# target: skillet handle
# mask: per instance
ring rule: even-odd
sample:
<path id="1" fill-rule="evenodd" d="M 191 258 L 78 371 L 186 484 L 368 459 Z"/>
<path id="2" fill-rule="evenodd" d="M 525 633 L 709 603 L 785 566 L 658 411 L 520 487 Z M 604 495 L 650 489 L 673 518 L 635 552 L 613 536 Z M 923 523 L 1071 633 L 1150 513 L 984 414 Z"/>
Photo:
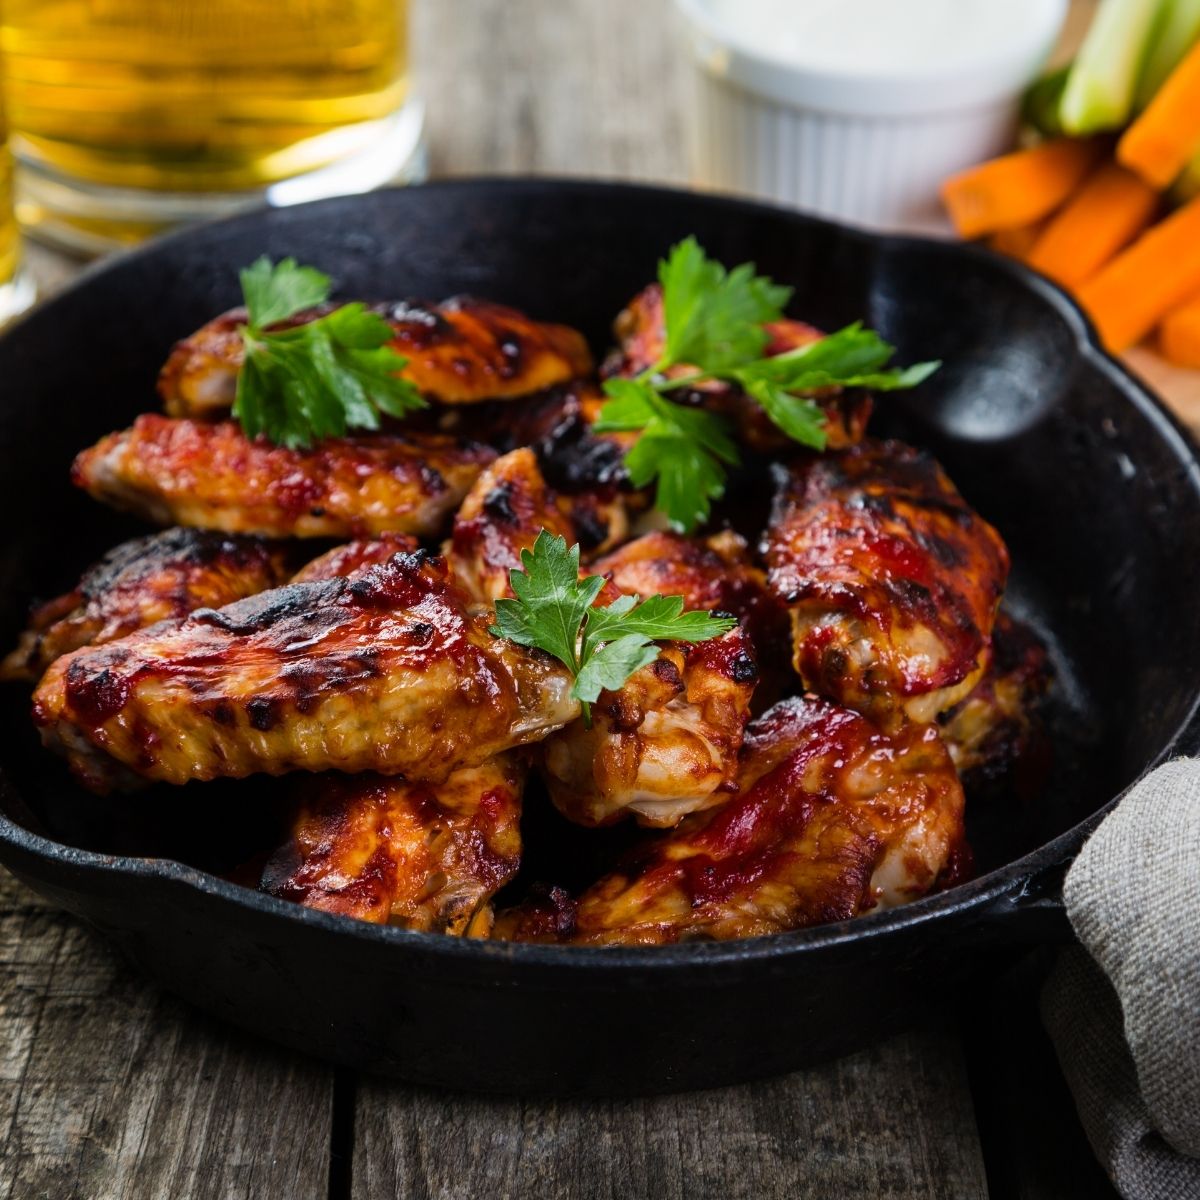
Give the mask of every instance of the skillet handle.
<path id="1" fill-rule="evenodd" d="M 1067 945 L 1076 940 L 1066 912 L 1063 896 L 1063 884 L 1069 862 L 1062 862 L 1049 867 L 1025 882 L 1020 888 L 998 897 L 982 915 L 982 919 L 993 940 L 1004 943 Z"/>

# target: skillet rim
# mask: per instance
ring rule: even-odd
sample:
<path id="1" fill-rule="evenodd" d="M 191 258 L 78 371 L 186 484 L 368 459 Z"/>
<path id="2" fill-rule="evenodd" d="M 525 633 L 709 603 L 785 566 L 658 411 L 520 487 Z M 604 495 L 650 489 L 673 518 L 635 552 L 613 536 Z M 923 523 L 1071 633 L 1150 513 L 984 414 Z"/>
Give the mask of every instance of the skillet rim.
<path id="1" fill-rule="evenodd" d="M 152 881 L 308 927 L 466 964 L 570 968 L 607 973 L 637 968 L 638 973 L 767 962 L 801 953 L 877 940 L 956 912 L 1007 909 L 1011 914 L 1040 893 L 1036 882 L 1071 860 L 1092 831 L 1136 783 L 1136 779 L 1093 812 L 1057 837 L 969 882 L 889 910 L 789 932 L 720 942 L 692 942 L 658 946 L 562 946 L 465 939 L 373 924 L 298 906 L 170 859 L 109 855 L 60 843 L 20 825 L 0 808 L 0 844 L 58 868 L 119 880 Z M 1200 491 L 1200 444 L 1143 380 L 1104 350 L 1088 317 L 1064 290 L 1024 264 L 977 245 L 904 234 L 876 233 L 767 202 L 671 187 L 555 176 L 520 177 L 472 176 L 320 200 L 285 208 L 262 208 L 189 226 L 85 267 L 68 286 L 13 321 L 0 334 L 0 345 L 20 338 L 25 327 L 54 320 L 57 307 L 77 292 L 99 286 L 127 263 L 154 259 L 164 250 L 249 226 L 286 225 L 292 214 L 348 208 L 407 195 L 446 192 L 641 198 L 704 204 L 744 220 L 771 216 L 870 247 L 875 252 L 918 250 L 984 264 L 986 270 L 1004 273 L 1055 313 L 1070 330 L 1081 367 L 1105 376 L 1152 426 Z M 1196 681 L 1189 709 L 1139 779 L 1176 754 L 1200 750 L 1200 680 Z M 0 768 L 0 787 L 18 793 Z"/>

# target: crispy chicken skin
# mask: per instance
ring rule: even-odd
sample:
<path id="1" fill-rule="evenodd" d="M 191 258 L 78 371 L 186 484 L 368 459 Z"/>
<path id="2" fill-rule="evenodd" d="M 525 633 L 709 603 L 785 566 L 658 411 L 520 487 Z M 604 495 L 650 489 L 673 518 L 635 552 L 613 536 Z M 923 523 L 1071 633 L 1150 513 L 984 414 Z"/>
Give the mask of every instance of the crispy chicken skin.
<path id="1" fill-rule="evenodd" d="M 521 855 L 520 820 L 525 768 L 518 755 L 505 753 L 477 767 L 462 768 L 437 785 L 367 774 L 355 776 L 321 775 L 305 779 L 298 787 L 298 806 L 288 842 L 268 860 L 260 883 L 263 891 L 305 906 L 373 922 L 453 935 L 486 936 L 492 924 L 491 897 L 517 873 Z"/>
<path id="2" fill-rule="evenodd" d="M 561 510 L 556 496 L 547 486 L 532 450 L 524 447 L 502 456 L 487 468 L 465 498 L 455 519 L 446 554 L 457 582 L 478 602 L 490 607 L 496 599 L 512 596 L 508 572 L 521 566 L 521 550 L 531 550 L 540 532 L 544 529 L 573 545 L 576 536 L 571 522 Z"/>
<path id="3" fill-rule="evenodd" d="M 466 598 L 451 581 L 444 560 L 419 553 L 398 556 L 353 578 L 289 585 L 216 610 L 201 610 L 180 621 L 166 622 L 101 647 L 82 649 L 56 661 L 34 694 L 34 717 L 46 745 L 65 755 L 80 780 L 97 792 L 143 779 L 170 782 L 306 770 L 378 771 L 438 783 L 459 767 L 480 764 L 509 748 L 538 740 L 578 716 L 568 673 L 551 659 L 489 635 L 486 618 L 469 616 Z"/>
<path id="4" fill-rule="evenodd" d="M 607 575 L 621 592 L 645 597 L 656 594 L 683 596 L 686 608 L 728 613 L 737 617 L 750 636 L 760 666 L 768 666 L 781 655 L 786 659 L 789 653 L 789 622 L 786 608 L 767 586 L 765 573 L 754 564 L 744 539 L 730 530 L 701 539 L 669 531 L 655 531 L 632 540 L 590 564 L 594 573 Z"/>
<path id="5" fill-rule="evenodd" d="M 718 639 L 692 645 L 666 643 L 657 660 L 633 674 L 618 691 L 603 691 L 592 707 L 592 725 L 579 720 L 547 739 L 543 747 L 544 776 L 553 804 L 570 820 L 586 826 L 607 825 L 632 814 L 643 826 L 674 826 L 684 815 L 718 804 L 734 787 L 737 759 L 758 673 L 749 637 L 739 625 Z"/>
<path id="6" fill-rule="evenodd" d="M 372 567 L 386 563 L 398 553 L 412 553 L 419 548 L 416 540 L 408 535 L 392 533 L 383 533 L 374 538 L 358 539 L 337 546 L 309 562 L 292 577 L 291 583 L 305 583 L 342 577 L 346 578 L 358 575 Z"/>
<path id="7" fill-rule="evenodd" d="M 618 316 L 613 327 L 619 345 L 602 364 L 602 375 L 609 376 L 635 376 L 655 364 L 660 358 L 666 337 L 661 284 L 652 283 L 640 292 Z M 765 454 L 794 445 L 769 419 L 761 407 L 735 386 L 713 380 L 687 392 L 696 401 L 731 418 L 742 441 L 752 449 Z M 856 443 L 863 437 L 872 409 L 871 396 L 860 390 L 830 389 L 813 398 L 823 411 L 828 450 L 838 450 Z M 824 334 L 819 329 L 800 321 L 787 318 L 764 326 L 770 338 L 764 351 L 767 356 L 779 355 L 819 340 Z M 668 376 L 679 376 L 692 372 L 687 364 L 678 364 L 667 371 Z"/>
<path id="8" fill-rule="evenodd" d="M 370 305 L 394 328 L 392 348 L 409 359 L 400 376 L 409 379 L 428 399 L 444 404 L 458 405 L 527 395 L 586 374 L 592 369 L 591 356 L 583 336 L 569 327 L 535 321 L 513 308 L 462 295 L 434 305 L 408 301 Z M 161 372 L 157 386 L 167 412 L 172 416 L 210 418 L 225 414 L 233 404 L 243 348 L 240 330 L 248 318 L 244 308 L 225 313 L 175 345 Z M 334 309 L 334 304 L 298 313 L 278 327 L 295 327 Z"/>
<path id="9" fill-rule="evenodd" d="M 185 528 L 175 528 L 120 544 L 89 568 L 72 591 L 36 608 L 15 649 L 0 664 L 0 679 L 36 681 L 56 658 L 77 648 L 109 642 L 164 619 L 184 616 L 198 608 L 221 606 L 276 586 L 287 578 L 286 557 L 282 546 L 259 539 Z"/>
<path id="10" fill-rule="evenodd" d="M 839 454 L 805 457 L 782 474 L 764 544 L 771 588 L 792 610 L 794 665 L 808 689 L 866 714 L 885 728 L 894 728 L 905 719 L 926 724 L 970 692 L 986 668 L 995 613 L 1006 579 L 1010 559 L 1000 535 L 968 506 L 931 456 L 897 442 L 868 441 Z"/>
<path id="11" fill-rule="evenodd" d="M 974 794 L 1010 781 L 1015 782 L 1021 792 L 1030 791 L 1049 765 L 1039 710 L 1053 678 L 1046 647 L 1032 630 L 1000 610 L 993 632 L 993 653 L 988 671 L 969 695 L 939 717 L 942 735 L 968 792 Z"/>
<path id="12" fill-rule="evenodd" d="M 675 830 L 636 848 L 624 866 L 587 889 L 575 905 L 560 891 L 500 916 L 495 935 L 518 940 L 565 941 L 577 944 L 657 944 L 697 938 L 730 939 L 776 933 L 898 905 L 926 894 L 951 872 L 964 849 L 963 792 L 951 760 L 934 727 L 907 726 L 892 736 L 879 731 L 859 714 L 811 697 L 785 699 L 749 727 L 742 753 L 738 793 L 716 809 L 689 817 Z"/>
<path id="13" fill-rule="evenodd" d="M 387 531 L 436 536 L 494 452 L 478 444 L 462 443 L 438 435 L 384 436 L 332 439 L 307 450 L 294 450 L 247 438 L 234 422 L 209 423 L 144 414 L 127 430 L 109 435 L 75 458 L 72 480 L 97 499 L 153 520 L 236 532 L 285 537 L 352 537 Z"/>

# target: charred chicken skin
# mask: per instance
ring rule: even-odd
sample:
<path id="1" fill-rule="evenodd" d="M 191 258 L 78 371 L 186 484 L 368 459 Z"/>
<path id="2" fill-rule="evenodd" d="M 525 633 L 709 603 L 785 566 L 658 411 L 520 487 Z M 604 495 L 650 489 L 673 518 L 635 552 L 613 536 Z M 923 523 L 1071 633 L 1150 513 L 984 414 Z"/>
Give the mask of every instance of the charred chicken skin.
<path id="1" fill-rule="evenodd" d="M 859 714 L 811 697 L 785 699 L 749 727 L 742 752 L 738 793 L 713 810 L 687 818 L 675 831 L 646 841 L 622 867 L 586 890 L 575 904 L 559 891 L 499 917 L 496 934 L 517 940 L 564 941 L 576 944 L 657 944 L 692 939 L 728 939 L 776 933 L 898 905 L 928 893 L 951 873 L 964 849 L 963 794 L 954 766 L 934 727 L 907 726 L 891 736 L 879 731 Z"/>
<path id="2" fill-rule="evenodd" d="M 386 563 L 398 553 L 412 553 L 419 549 L 416 539 L 404 534 L 384 533 L 375 538 L 359 539 L 337 546 L 309 562 L 291 578 L 291 583 L 306 583 L 336 578 L 347 578 L 358 575 L 372 567 Z"/>
<path id="3" fill-rule="evenodd" d="M 221 606 L 276 586 L 287 578 L 286 556 L 280 545 L 257 539 L 184 528 L 175 528 L 120 544 L 88 570 L 73 590 L 38 607 L 15 649 L 0 663 L 0 679 L 36 681 L 57 657 L 81 647 L 109 642 L 164 619 L 182 617 L 199 608 Z"/>
<path id="4" fill-rule="evenodd" d="M 517 755 L 505 753 L 484 764 L 457 770 L 439 785 L 368 774 L 356 776 L 321 775 L 302 781 L 289 841 L 268 860 L 260 887 L 270 894 L 313 908 L 369 921 L 455 935 L 487 936 L 492 922 L 491 898 L 518 871 L 521 849 L 519 824 L 525 768 Z"/>
<path id="5" fill-rule="evenodd" d="M 971 692 L 986 668 L 996 610 L 1007 576 L 1009 557 L 1000 535 L 968 506 L 931 456 L 897 442 L 867 442 L 839 454 L 802 459 L 783 474 L 764 542 L 770 585 L 791 610 L 795 667 L 808 689 L 865 714 L 891 730 L 905 719 L 924 725 Z"/>
<path id="6" fill-rule="evenodd" d="M 453 406 L 528 395 L 587 374 L 592 368 L 591 356 L 583 336 L 567 326 L 534 321 L 519 311 L 488 301 L 462 296 L 434 305 L 409 301 L 370 305 L 391 324 L 395 335 L 389 346 L 409 360 L 400 373 L 430 400 Z M 160 374 L 158 388 L 167 412 L 172 416 L 210 418 L 227 413 L 233 403 L 244 350 L 240 331 L 248 319 L 244 309 L 235 309 L 213 320 L 175 346 Z M 332 310 L 334 304 L 301 312 L 275 328 L 301 325 Z"/>
<path id="7" fill-rule="evenodd" d="M 634 297 L 613 325 L 619 347 L 601 365 L 604 376 L 635 376 L 659 362 L 666 341 L 662 288 L 655 282 Z M 765 454 L 787 448 L 794 444 L 770 421 L 761 407 L 736 386 L 712 380 L 690 390 L 694 401 L 731 418 L 741 440 L 752 449 Z M 838 450 L 857 443 L 863 437 L 872 409 L 871 396 L 860 390 L 829 389 L 813 398 L 822 411 L 828 450 Z M 772 357 L 808 345 L 824 336 L 820 330 L 803 322 L 786 318 L 764 326 L 769 338 L 763 354 Z M 667 376 L 684 376 L 693 369 L 681 363 L 667 371 Z"/>
<path id="8" fill-rule="evenodd" d="M 145 414 L 128 430 L 109 435 L 75 458 L 72 480 L 97 499 L 155 521 L 279 537 L 353 537 L 391 531 L 430 537 L 439 533 L 475 479 L 494 454 L 479 444 L 462 444 L 438 435 L 379 436 L 331 439 L 309 450 L 294 450 L 245 437 L 238 425 L 228 422 L 212 424 Z"/>
<path id="9" fill-rule="evenodd" d="M 489 635 L 486 618 L 472 618 L 442 559 L 402 554 L 353 578 L 289 585 L 216 610 L 201 610 L 180 621 L 163 623 L 101 647 L 82 649 L 56 661 L 34 694 L 34 718 L 47 745 L 64 754 L 85 786 L 101 791 L 139 779 L 172 782 L 304 770 L 378 771 L 438 783 L 458 768 L 482 763 L 507 749 L 542 738 L 579 715 L 568 673 L 551 659 Z"/>

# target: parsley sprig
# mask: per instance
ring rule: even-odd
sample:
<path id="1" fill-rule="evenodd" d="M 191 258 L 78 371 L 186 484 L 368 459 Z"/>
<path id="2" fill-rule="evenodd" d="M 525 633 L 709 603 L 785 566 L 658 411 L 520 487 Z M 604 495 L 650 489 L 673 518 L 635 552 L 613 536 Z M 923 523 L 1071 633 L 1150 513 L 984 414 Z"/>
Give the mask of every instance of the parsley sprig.
<path id="1" fill-rule="evenodd" d="M 319 438 L 344 436 L 350 429 L 378 429 L 381 412 L 397 418 L 427 405 L 415 387 L 397 375 L 408 360 L 388 345 L 393 335 L 388 322 L 359 303 L 349 303 L 315 319 L 290 327 L 272 328 L 302 310 L 324 303 L 330 292 L 330 277 L 289 257 L 275 264 L 263 256 L 239 274 L 249 321 L 241 330 L 245 361 L 239 374 L 233 413 L 249 437 L 264 435 L 274 443 L 303 449 Z"/>
<path id="2" fill-rule="evenodd" d="M 739 455 L 726 420 L 718 414 L 672 400 L 670 392 L 719 379 L 739 386 L 763 408 L 770 420 L 792 440 L 820 451 L 825 445 L 824 417 L 810 395 L 828 387 L 869 387 L 878 391 L 911 388 L 937 370 L 938 362 L 921 363 L 903 370 L 886 367 L 895 349 L 858 322 L 812 343 L 777 356 L 763 357 L 770 336 L 763 326 L 782 317 L 793 290 L 756 274 L 753 264 L 742 264 L 729 271 L 709 257 L 691 236 L 674 246 L 659 266 L 665 331 L 660 359 L 633 378 L 609 378 L 603 386 L 609 398 L 595 425 L 597 432 L 640 432 L 641 436 L 626 454 L 625 463 L 631 483 L 640 488 L 656 481 L 656 505 L 677 528 L 689 533 L 708 518 L 712 503 L 723 495 L 728 466 L 738 465 Z M 672 376 L 666 373 L 681 366 L 687 369 Z"/>
<path id="3" fill-rule="evenodd" d="M 580 546 L 568 548 L 565 538 L 541 530 L 532 550 L 521 551 L 522 569 L 513 569 L 508 577 L 516 599 L 497 599 L 492 635 L 542 650 L 563 662 L 574 678 L 571 695 L 581 703 L 585 718 L 590 722 L 590 706 L 604 690 L 619 689 L 637 670 L 655 661 L 659 652 L 655 640 L 698 642 L 718 637 L 734 627 L 735 620 L 701 611 L 684 612 L 684 598 L 656 595 L 644 600 L 625 595 L 606 607 L 592 607 L 606 581 L 602 576 L 579 577 Z"/>

